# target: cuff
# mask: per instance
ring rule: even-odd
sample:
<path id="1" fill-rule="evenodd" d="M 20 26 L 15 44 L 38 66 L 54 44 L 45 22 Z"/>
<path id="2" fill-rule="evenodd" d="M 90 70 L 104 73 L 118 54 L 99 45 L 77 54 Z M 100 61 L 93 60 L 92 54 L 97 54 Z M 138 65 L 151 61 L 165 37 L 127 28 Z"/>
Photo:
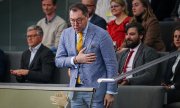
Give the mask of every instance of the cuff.
<path id="1" fill-rule="evenodd" d="M 75 56 L 71 58 L 71 64 L 76 68 L 79 66 L 75 65 L 74 60 Z"/>
<path id="2" fill-rule="evenodd" d="M 118 92 L 106 91 L 107 94 L 114 94 L 112 95 L 117 94 L 118 94 Z"/>

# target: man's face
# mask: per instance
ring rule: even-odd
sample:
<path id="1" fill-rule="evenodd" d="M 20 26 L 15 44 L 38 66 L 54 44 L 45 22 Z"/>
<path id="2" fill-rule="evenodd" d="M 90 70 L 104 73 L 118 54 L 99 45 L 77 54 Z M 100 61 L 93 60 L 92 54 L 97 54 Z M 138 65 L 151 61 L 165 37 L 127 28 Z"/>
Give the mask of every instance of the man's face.
<path id="1" fill-rule="evenodd" d="M 88 16 L 83 15 L 82 11 L 80 10 L 75 11 L 75 12 L 71 10 L 69 14 L 70 20 L 70 22 L 75 31 L 78 33 L 78 32 L 82 32 L 85 27 L 86 27 L 88 20 Z"/>
<path id="2" fill-rule="evenodd" d="M 42 3 L 42 7 L 43 11 L 46 15 L 50 15 L 54 13 L 55 13 L 56 9 L 56 5 L 53 4 L 52 0 L 43 0 Z"/>
<path id="3" fill-rule="evenodd" d="M 137 28 L 133 27 L 131 28 L 129 28 L 125 37 L 126 46 L 129 48 L 134 48 L 140 44 L 138 43 L 140 43 L 143 36 L 138 34 Z"/>
<path id="4" fill-rule="evenodd" d="M 84 4 L 88 9 L 89 16 L 92 16 L 94 14 L 96 7 L 94 1 L 95 0 L 81 0 L 82 4 Z"/>
<path id="5" fill-rule="evenodd" d="M 41 44 L 42 38 L 42 36 L 40 36 L 37 34 L 37 30 L 30 30 L 32 31 L 28 31 L 27 34 L 27 42 L 29 47 L 34 47 L 38 45 L 40 42 Z"/>

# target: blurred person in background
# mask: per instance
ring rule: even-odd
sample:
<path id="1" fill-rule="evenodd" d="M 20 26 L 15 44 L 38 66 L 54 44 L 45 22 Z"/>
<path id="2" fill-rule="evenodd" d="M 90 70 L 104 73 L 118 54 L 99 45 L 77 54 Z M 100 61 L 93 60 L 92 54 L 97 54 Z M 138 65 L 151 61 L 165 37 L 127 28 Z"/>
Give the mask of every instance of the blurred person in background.
<path id="1" fill-rule="evenodd" d="M 63 29 L 67 28 L 67 25 L 64 19 L 63 19 L 57 15 L 56 16 L 57 4 L 57 0 L 41 0 L 42 5 L 42 9 L 45 15 L 45 18 L 43 18 L 39 21 L 38 21 L 37 25 L 39 25 L 43 30 L 44 34 L 43 38 L 42 43 L 49 48 L 55 53 L 56 53 L 57 48 L 59 41 L 60 36 L 62 31 L 63 31 Z"/>
<path id="2" fill-rule="evenodd" d="M 111 12 L 115 17 L 115 19 L 109 22 L 107 26 L 107 30 L 109 33 L 113 41 L 115 46 L 117 47 L 117 51 L 121 49 L 122 46 L 121 46 L 125 38 L 125 27 L 129 22 L 131 18 L 127 15 L 127 10 L 126 5 L 124 1 L 125 0 L 111 0 L 110 3 Z"/>
<path id="3" fill-rule="evenodd" d="M 167 99 L 168 104 L 171 103 L 176 102 L 180 102 L 180 53 L 179 55 L 170 59 L 169 58 L 168 64 L 166 68 L 166 70 L 167 70 L 165 74 L 164 81 L 162 84 L 168 92 Z M 179 26 L 175 28 L 173 34 L 173 44 L 176 49 L 176 50 L 180 51 L 180 26 Z"/>
<path id="4" fill-rule="evenodd" d="M 153 12 L 153 11 L 148 1 L 146 0 L 133 0 L 132 3 L 132 7 L 133 17 L 131 22 L 136 22 L 141 23 L 145 30 L 145 35 L 143 40 L 142 40 L 144 44 L 148 45 L 148 46 L 153 48 L 157 50 L 158 51 L 165 51 L 165 46 L 161 36 L 160 26 L 158 21 L 156 17 Z"/>

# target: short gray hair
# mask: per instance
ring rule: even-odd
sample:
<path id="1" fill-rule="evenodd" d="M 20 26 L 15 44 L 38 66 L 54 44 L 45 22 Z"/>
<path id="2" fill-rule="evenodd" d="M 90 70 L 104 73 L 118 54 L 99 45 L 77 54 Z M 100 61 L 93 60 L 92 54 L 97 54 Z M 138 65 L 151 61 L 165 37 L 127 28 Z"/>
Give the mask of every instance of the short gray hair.
<path id="1" fill-rule="evenodd" d="M 41 27 L 37 25 L 32 25 L 27 28 L 27 33 L 29 31 L 36 30 L 37 31 L 37 35 L 43 36 L 43 31 Z"/>

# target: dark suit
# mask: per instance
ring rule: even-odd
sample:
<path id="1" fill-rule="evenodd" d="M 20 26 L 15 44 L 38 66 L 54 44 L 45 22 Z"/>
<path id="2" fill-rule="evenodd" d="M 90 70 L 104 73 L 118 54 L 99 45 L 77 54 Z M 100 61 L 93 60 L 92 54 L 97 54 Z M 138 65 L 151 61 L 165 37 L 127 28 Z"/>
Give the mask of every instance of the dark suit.
<path id="1" fill-rule="evenodd" d="M 1 49 L 0 52 L 0 82 L 5 80 L 5 76 L 7 69 L 7 64 L 6 57 L 3 51 Z"/>
<path id="2" fill-rule="evenodd" d="M 105 20 L 101 17 L 96 14 L 94 14 L 91 19 L 90 22 L 106 30 L 106 26 L 107 24 Z"/>
<path id="3" fill-rule="evenodd" d="M 48 48 L 43 45 L 41 45 L 39 49 L 37 51 L 30 65 L 29 64 L 31 54 L 30 50 L 27 50 L 23 52 L 21 62 L 21 69 L 28 69 L 29 71 L 28 75 L 21 77 L 17 77 L 17 79 L 19 82 L 23 82 L 40 83 L 49 83 L 51 82 L 52 74 L 55 68 L 54 57 L 54 55 L 52 51 Z"/>
<path id="4" fill-rule="evenodd" d="M 175 87 L 176 88 L 169 91 L 168 92 L 168 103 L 170 103 L 180 101 L 180 60 L 178 63 L 175 70 L 173 81 L 171 81 L 172 75 L 173 77 L 172 68 L 176 60 L 176 57 L 172 57 L 174 58 L 169 59 L 168 64 L 166 70 L 167 70 L 165 74 L 165 83 L 169 85 L 170 83 L 170 85 L 174 85 Z"/>
<path id="5" fill-rule="evenodd" d="M 153 49 L 143 44 L 141 44 L 138 49 L 134 59 L 133 62 L 133 67 L 132 67 L 133 69 L 139 66 L 144 65 L 144 64 L 149 62 L 159 57 L 157 52 Z M 133 85 L 142 85 L 151 84 L 153 81 L 155 77 L 157 70 L 157 66 L 153 66 L 151 67 L 146 69 L 142 71 L 135 74 L 133 74 L 133 77 L 128 79 L 130 84 Z M 118 55 L 119 71 L 119 73 L 122 73 L 123 67 L 125 63 L 127 57 L 130 50 L 126 50 L 124 51 L 119 54 Z"/>

